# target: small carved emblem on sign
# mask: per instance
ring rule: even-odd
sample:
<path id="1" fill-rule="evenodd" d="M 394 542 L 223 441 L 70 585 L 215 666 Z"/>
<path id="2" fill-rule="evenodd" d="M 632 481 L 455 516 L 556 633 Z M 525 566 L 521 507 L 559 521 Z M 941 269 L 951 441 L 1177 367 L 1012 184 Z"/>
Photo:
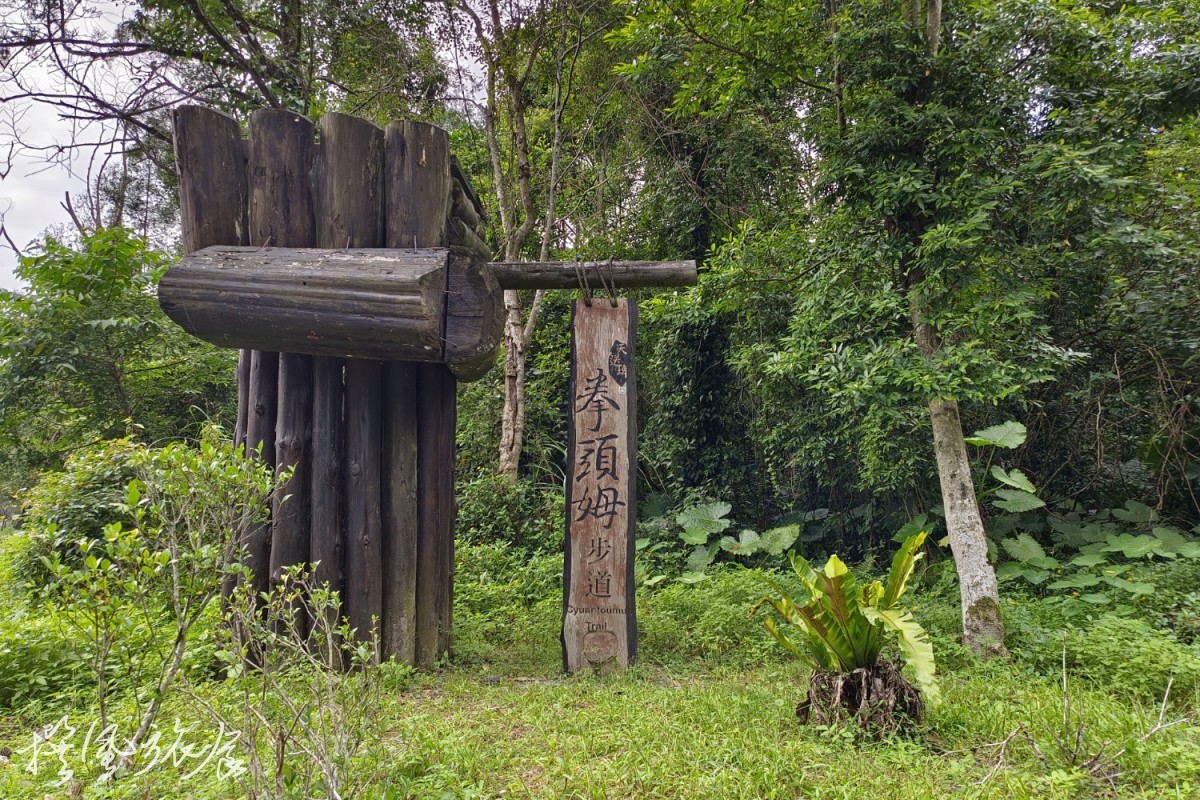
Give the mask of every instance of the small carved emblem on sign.
<path id="1" fill-rule="evenodd" d="M 624 387 L 627 381 L 630 362 L 630 353 L 628 344 L 618 340 L 613 343 L 610 351 L 608 367 L 609 373 L 618 386 Z"/>

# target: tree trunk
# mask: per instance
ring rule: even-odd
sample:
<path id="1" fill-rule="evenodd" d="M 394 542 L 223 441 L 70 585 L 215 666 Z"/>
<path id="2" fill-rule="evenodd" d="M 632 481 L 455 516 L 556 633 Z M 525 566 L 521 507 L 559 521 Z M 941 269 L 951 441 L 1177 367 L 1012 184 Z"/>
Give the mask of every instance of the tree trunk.
<path id="1" fill-rule="evenodd" d="M 1004 627 L 1000 616 L 997 578 L 989 561 L 986 534 L 978 505 L 956 399 L 930 401 L 930 406 L 934 443 L 946 521 L 952 551 L 959 578 L 963 625 L 963 642 L 982 657 L 1007 655 L 1004 643 Z"/>
<path id="2" fill-rule="evenodd" d="M 1000 615 L 998 585 L 995 572 L 988 558 L 987 536 L 980 511 L 956 399 L 932 399 L 929 404 L 938 472 L 949 539 L 959 579 L 963 627 L 963 643 L 982 657 L 1005 656 L 1004 627 Z M 941 339 L 932 326 L 921 321 L 919 306 L 913 305 L 914 336 L 922 355 L 931 360 L 941 348 Z"/>

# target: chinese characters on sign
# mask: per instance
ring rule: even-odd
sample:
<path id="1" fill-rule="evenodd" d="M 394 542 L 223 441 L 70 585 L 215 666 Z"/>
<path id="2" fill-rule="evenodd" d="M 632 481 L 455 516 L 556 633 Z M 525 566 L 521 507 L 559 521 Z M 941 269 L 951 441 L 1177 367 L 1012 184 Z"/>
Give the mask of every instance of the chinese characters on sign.
<path id="1" fill-rule="evenodd" d="M 565 566 L 563 640 L 564 665 L 571 673 L 591 665 L 603 669 L 630 664 L 636 652 L 636 626 L 632 576 L 636 451 L 636 385 L 633 358 L 637 311 L 636 304 L 620 299 L 615 307 L 603 300 L 588 306 L 580 300 L 574 305 L 571 378 L 571 412 L 568 459 L 571 467 L 567 492 L 567 549 Z"/>

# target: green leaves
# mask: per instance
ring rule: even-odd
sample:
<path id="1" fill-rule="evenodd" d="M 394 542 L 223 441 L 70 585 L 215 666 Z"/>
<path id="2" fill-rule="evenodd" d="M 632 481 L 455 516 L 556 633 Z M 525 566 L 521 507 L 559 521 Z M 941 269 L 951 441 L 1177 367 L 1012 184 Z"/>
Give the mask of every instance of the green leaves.
<path id="1" fill-rule="evenodd" d="M 924 631 L 900 603 L 915 564 L 923 555 L 918 551 L 927 536 L 922 532 L 907 539 L 895 554 L 886 584 L 876 581 L 860 586 L 844 563 L 834 554 L 819 572 L 803 557 L 792 555 L 792 566 L 809 596 L 802 602 L 795 600 L 780 584 L 769 577 L 764 578 L 780 596 L 763 598 L 752 608 L 755 613 L 765 605 L 774 610 L 779 620 L 767 616 L 763 626 L 785 649 L 819 669 L 847 672 L 876 664 L 885 641 L 897 640 L 907 664 L 913 671 L 916 684 L 928 703 L 936 704 L 939 699 L 932 648 Z M 780 628 L 779 621 L 786 623 L 789 628 Z"/>
<path id="2" fill-rule="evenodd" d="M 979 446 L 993 446 L 1011 449 L 1018 447 L 1025 442 L 1027 434 L 1026 426 L 1016 421 L 1008 421 L 999 425 L 990 427 L 976 432 L 971 436 L 964 439 L 967 443 Z"/>

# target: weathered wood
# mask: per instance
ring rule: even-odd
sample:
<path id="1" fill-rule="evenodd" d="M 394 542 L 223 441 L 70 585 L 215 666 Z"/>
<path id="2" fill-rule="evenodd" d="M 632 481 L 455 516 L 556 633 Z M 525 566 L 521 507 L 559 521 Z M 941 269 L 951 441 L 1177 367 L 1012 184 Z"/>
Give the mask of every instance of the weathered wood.
<path id="1" fill-rule="evenodd" d="M 260 560 L 257 551 L 249 563 L 258 589 L 262 574 L 269 575 L 269 586 L 279 585 L 284 567 L 310 561 L 311 467 L 307 457 L 311 448 L 312 368 L 310 357 L 297 354 L 281 342 L 244 342 L 243 347 L 282 351 L 278 358 L 277 393 L 274 399 L 276 422 L 274 464 L 278 476 L 291 470 L 292 476 L 273 496 L 266 560 Z M 313 211 L 308 179 L 312 167 L 315 131 L 311 121 L 294 113 L 278 109 L 261 109 L 250 114 L 247 159 L 249 199 L 248 214 L 250 242 L 293 247 L 310 247 L 313 243 Z"/>
<path id="2" fill-rule="evenodd" d="M 246 440 L 248 417 L 249 410 L 248 405 L 251 355 L 249 350 L 240 350 L 236 376 L 237 402 L 237 414 L 233 441 L 236 449 L 244 455 L 246 451 Z"/>
<path id="3" fill-rule="evenodd" d="M 246 447 L 248 453 L 257 453 L 264 463 L 272 465 L 276 463 L 275 437 L 277 413 L 279 353 L 256 350 L 251 352 L 250 378 L 248 396 L 248 417 Z M 245 548 L 245 565 L 250 569 L 252 578 L 251 585 L 255 597 L 269 589 L 270 541 L 271 530 L 269 522 L 259 522 L 253 524 L 244 536 Z"/>
<path id="4" fill-rule="evenodd" d="M 484 261 L 490 262 L 493 256 L 492 251 L 482 239 L 468 227 L 462 219 L 452 218 L 448 222 L 448 241 L 449 245 L 464 247 L 474 252 Z"/>
<path id="5" fill-rule="evenodd" d="M 270 248 L 210 248 L 183 258 L 160 280 L 159 301 L 164 311 L 187 331 L 214 344 L 231 347 L 268 347 L 309 354 L 448 363 L 466 379 L 479 376 L 479 362 L 493 358 L 501 343 L 501 294 L 488 270 L 466 251 L 451 249 L 392 250 L 330 250 Z M 455 287 L 448 316 L 446 291 L 451 281 Z"/>
<path id="6" fill-rule="evenodd" d="M 451 194 L 449 136 L 446 131 L 426 123 L 411 121 L 397 121 L 389 124 L 386 129 L 385 188 L 386 240 L 389 246 L 419 248 L 444 246 L 446 242 L 446 224 L 449 217 Z"/>
<path id="7" fill-rule="evenodd" d="M 590 261 L 586 262 L 493 262 L 489 264 L 501 289 L 579 289 L 581 279 L 598 294 L 604 292 L 605 286 L 616 289 L 691 286 L 698 284 L 698 276 L 695 261 L 654 262 L 650 261 Z"/>
<path id="8" fill-rule="evenodd" d="M 376 361 L 348 359 L 345 374 L 346 460 L 346 491 L 347 539 L 345 557 L 345 586 L 344 609 L 358 640 L 368 641 L 382 616 L 383 600 L 381 496 L 381 401 L 382 397 L 381 364 Z"/>
<path id="9" fill-rule="evenodd" d="M 179 172 L 179 193 L 184 249 L 188 253 L 214 244 L 233 245 L 247 244 L 247 189 L 245 165 L 246 154 L 238 123 L 233 117 L 211 109 L 197 106 L 180 106 L 173 111 L 175 153 Z"/>
<path id="10" fill-rule="evenodd" d="M 319 120 L 320 144 L 314 165 L 312 178 L 316 224 L 316 245 L 322 248 L 374 248 L 384 244 L 383 219 L 383 171 L 384 131 L 367 120 L 329 111 Z"/>
<path id="11" fill-rule="evenodd" d="M 382 173 L 383 131 L 368 121 L 335 113 L 326 113 L 318 123 L 320 144 L 313 164 L 312 185 L 317 247 L 329 249 L 351 247 L 373 248 L 382 244 Z M 343 375 L 346 363 L 342 358 L 314 356 L 314 442 L 313 521 L 310 539 L 316 579 L 347 598 L 343 567 L 346 544 L 344 482 Z"/>
<path id="12" fill-rule="evenodd" d="M 572 673 L 589 666 L 604 670 L 630 664 L 636 655 L 637 635 L 633 572 L 635 548 L 636 471 L 636 384 L 632 352 L 636 337 L 637 305 L 622 298 L 615 308 L 607 302 L 575 302 L 573 310 L 572 365 L 570 381 L 571 419 L 568 428 L 567 532 L 564 571 L 564 608 L 562 636 L 564 667 Z"/>
<path id="13" fill-rule="evenodd" d="M 452 187 L 451 216 L 464 222 L 471 231 L 480 235 L 484 229 L 483 222 L 474 203 L 468 194 L 468 190 L 460 180 L 454 179 Z"/>
<path id="14" fill-rule="evenodd" d="M 416 664 L 430 667 L 449 649 L 452 625 L 453 537 L 456 508 L 454 496 L 454 457 L 456 414 L 456 380 L 443 365 L 422 364 L 417 366 L 418 438 L 418 514 L 416 628 Z"/>
<path id="15" fill-rule="evenodd" d="M 466 202 L 470 204 L 481 223 L 486 221 L 487 217 L 485 208 L 474 192 L 469 181 L 456 156 L 451 154 L 449 158 L 450 162 L 451 178 L 464 193 Z"/>
<path id="16" fill-rule="evenodd" d="M 458 380 L 473 381 L 482 377 L 495 366 L 503 333 L 504 315 L 502 306 L 498 301 L 503 295 L 490 270 L 471 253 L 454 247 L 449 258 L 443 360 Z"/>
<path id="17" fill-rule="evenodd" d="M 317 356 L 313 360 L 313 412 L 312 495 L 310 546 L 310 557 L 316 564 L 313 575 L 318 585 L 328 584 L 329 588 L 344 598 L 343 565 L 345 530 L 342 471 L 344 463 L 343 382 L 344 359 Z M 336 611 L 332 622 L 336 623 Z"/>
<path id="18" fill-rule="evenodd" d="M 307 247 L 311 245 L 313 232 L 313 213 L 309 182 L 313 159 L 315 129 L 311 121 L 300 115 L 281 109 L 260 109 L 251 114 L 249 122 L 249 143 L 247 161 L 249 189 L 249 244 L 262 246 Z"/>
<path id="19" fill-rule="evenodd" d="M 179 177 L 179 194 L 184 252 L 191 252 L 214 244 L 241 245 L 248 243 L 247 212 L 246 152 L 238 123 L 233 117 L 211 109 L 197 106 L 179 106 L 173 112 L 174 146 Z M 251 360 L 250 352 L 241 352 L 237 374 L 239 402 L 234 442 L 245 448 L 247 434 Z M 223 580 L 222 594 L 227 600 L 236 588 L 237 579 L 232 573 Z"/>
<path id="20" fill-rule="evenodd" d="M 398 662 L 411 663 L 415 660 L 418 511 L 418 424 L 416 394 L 416 364 L 396 362 L 384 365 L 383 434 L 383 536 L 382 547 L 383 569 L 383 606 L 381 638 L 381 658 L 394 657 Z"/>
<path id="21" fill-rule="evenodd" d="M 311 356 L 282 352 L 279 356 L 278 379 L 279 385 L 276 430 L 276 469 L 280 476 L 291 471 L 288 481 L 278 483 L 272 498 L 270 580 L 272 586 L 281 585 L 285 568 L 310 563 L 311 502 L 312 498 L 312 453 L 313 373 Z M 310 622 L 302 616 L 296 618 L 297 632 L 304 634 Z"/>

